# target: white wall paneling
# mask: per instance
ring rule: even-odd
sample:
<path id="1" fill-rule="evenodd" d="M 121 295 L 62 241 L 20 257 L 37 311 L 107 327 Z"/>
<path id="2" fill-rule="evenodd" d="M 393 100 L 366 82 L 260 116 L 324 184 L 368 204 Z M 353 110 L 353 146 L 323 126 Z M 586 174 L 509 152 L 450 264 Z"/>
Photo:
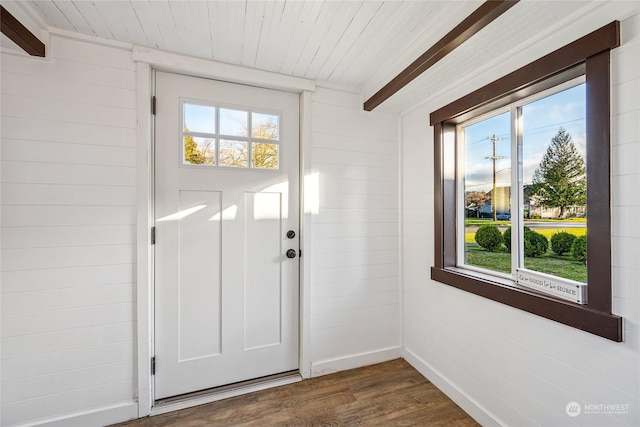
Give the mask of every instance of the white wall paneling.
<path id="1" fill-rule="evenodd" d="M 136 295 L 134 274 L 136 207 L 136 155 L 135 74 L 130 52 L 52 35 L 46 61 L 7 53 L 2 54 L 2 201 L 2 421 L 2 425 L 40 424 L 59 425 L 103 425 L 137 416 L 134 330 Z"/>
<path id="2" fill-rule="evenodd" d="M 640 302 L 637 285 L 640 238 L 633 214 L 639 207 L 635 189 L 640 178 L 639 162 L 631 160 L 640 147 L 637 113 L 640 109 L 637 93 L 640 76 L 637 53 L 640 47 L 640 17 L 637 5 L 634 14 L 629 14 L 630 3 L 607 4 L 605 13 L 600 5 L 567 23 L 561 30 L 539 33 L 535 43 L 525 43 L 517 53 L 493 69 L 483 69 L 468 79 L 453 81 L 433 98 L 426 98 L 416 107 L 407 109 L 402 119 L 403 182 L 402 237 L 404 288 L 403 314 L 405 357 L 424 374 L 484 425 L 636 425 L 640 420 L 640 322 Z M 429 269 L 433 259 L 433 131 L 428 125 L 428 115 L 432 111 L 540 56 L 598 28 L 617 18 L 622 19 L 622 46 L 612 51 L 612 174 L 613 312 L 624 317 L 624 343 L 616 343 L 432 281 Z M 571 401 L 583 404 L 628 404 L 628 410 L 615 414 L 582 414 L 575 418 L 568 417 L 565 407 Z"/>
<path id="3" fill-rule="evenodd" d="M 150 413 L 152 402 L 149 362 L 152 346 L 152 280 L 148 230 L 151 223 L 151 67 L 301 93 L 303 197 L 301 320 L 301 372 L 304 378 L 394 358 L 402 354 L 483 424 L 571 425 L 564 411 L 568 401 L 631 404 L 630 414 L 578 419 L 574 424 L 635 425 L 639 419 L 640 298 L 636 258 L 640 237 L 635 218 L 639 203 L 633 190 L 640 179 L 638 166 L 640 109 L 637 93 L 640 80 L 638 57 L 640 19 L 629 2 L 585 4 L 565 18 L 554 17 L 578 6 L 564 3 L 537 10 L 534 2 L 523 2 L 509 12 L 516 23 L 553 16 L 551 29 L 514 32 L 490 31 L 475 42 L 496 47 L 496 40 L 513 40 L 511 55 L 487 57 L 487 50 L 472 51 L 468 58 L 452 56 L 450 65 L 429 70 L 439 75 L 386 104 L 383 109 L 404 112 L 399 128 L 397 114 L 362 113 L 362 95 L 317 86 L 313 78 L 374 92 L 387 77 L 389 57 L 400 67 L 448 28 L 419 25 L 430 14 L 450 23 L 457 18 L 453 10 L 434 15 L 436 3 L 354 2 L 330 4 L 324 11 L 318 2 L 252 2 L 247 14 L 231 3 L 199 4 L 202 23 L 228 16 L 232 18 L 208 27 L 210 44 L 191 43 L 192 33 L 176 31 L 187 22 L 187 6 L 164 2 L 125 3 L 135 14 L 120 15 L 100 4 L 45 1 L 32 6 L 53 29 L 46 60 L 34 59 L 5 48 L 2 54 L 2 217 L 2 341 L 2 425 L 105 425 Z M 616 18 L 622 19 L 622 46 L 612 52 L 614 312 L 625 317 L 625 343 L 616 344 L 430 281 L 428 268 L 433 257 L 433 216 L 432 131 L 428 126 L 429 112 Z M 247 39 L 227 36 L 236 17 L 248 26 Z M 413 42 L 400 52 L 390 36 Z M 452 77 L 451 68 L 477 71 Z M 373 31 L 392 16 L 399 22 Z M 454 11 L 472 10 L 475 5 L 469 2 Z M 115 38 L 127 43 L 112 43 L 95 37 Z M 455 55 L 468 54 L 471 47 L 456 50 Z M 85 32 L 79 39 L 67 31 Z M 81 15 L 84 24 L 71 25 Z"/>
<path id="4" fill-rule="evenodd" d="M 398 232 L 398 169 L 397 118 L 393 115 L 362 113 L 360 96 L 351 93 L 320 88 L 312 95 L 312 173 L 316 175 L 317 204 L 311 217 L 312 229 L 311 291 L 313 296 L 311 301 L 312 375 L 318 375 L 399 357 Z"/>

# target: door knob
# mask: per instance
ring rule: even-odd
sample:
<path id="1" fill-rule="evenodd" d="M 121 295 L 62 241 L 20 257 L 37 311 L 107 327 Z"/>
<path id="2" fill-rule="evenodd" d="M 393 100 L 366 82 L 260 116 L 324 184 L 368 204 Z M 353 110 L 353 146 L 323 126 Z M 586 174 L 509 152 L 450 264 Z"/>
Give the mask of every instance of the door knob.
<path id="1" fill-rule="evenodd" d="M 292 249 L 290 249 L 286 251 L 286 256 L 291 259 L 296 257 L 296 250 Z"/>

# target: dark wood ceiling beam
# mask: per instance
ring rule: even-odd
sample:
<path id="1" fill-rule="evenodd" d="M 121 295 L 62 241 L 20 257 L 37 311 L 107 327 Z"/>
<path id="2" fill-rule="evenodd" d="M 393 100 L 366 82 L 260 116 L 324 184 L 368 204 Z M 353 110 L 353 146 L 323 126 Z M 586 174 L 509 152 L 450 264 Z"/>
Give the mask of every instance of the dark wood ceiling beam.
<path id="1" fill-rule="evenodd" d="M 45 45 L 10 13 L 2 6 L 0 4 L 0 28 L 1 32 L 11 39 L 15 43 L 26 52 L 33 56 L 45 57 Z"/>
<path id="2" fill-rule="evenodd" d="M 371 111 L 400 90 L 405 86 L 475 34 L 517 3 L 520 0 L 501 0 L 495 1 L 491 0 L 484 3 L 452 30 L 430 48 L 363 104 L 366 111 Z"/>

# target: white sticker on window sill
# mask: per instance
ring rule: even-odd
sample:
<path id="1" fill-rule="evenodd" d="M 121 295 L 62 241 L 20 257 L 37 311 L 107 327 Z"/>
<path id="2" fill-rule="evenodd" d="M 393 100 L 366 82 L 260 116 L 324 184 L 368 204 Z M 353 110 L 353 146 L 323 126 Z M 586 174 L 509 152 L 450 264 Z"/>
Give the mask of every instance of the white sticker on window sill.
<path id="1" fill-rule="evenodd" d="M 517 283 L 521 285 L 562 299 L 581 304 L 587 304 L 587 285 L 583 283 L 525 269 L 517 269 Z"/>

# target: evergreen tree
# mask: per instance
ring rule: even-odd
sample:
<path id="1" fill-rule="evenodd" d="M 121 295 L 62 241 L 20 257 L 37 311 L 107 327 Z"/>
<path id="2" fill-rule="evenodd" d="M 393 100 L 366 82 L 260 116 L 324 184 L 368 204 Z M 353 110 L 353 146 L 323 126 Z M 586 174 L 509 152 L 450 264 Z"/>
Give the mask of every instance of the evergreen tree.
<path id="1" fill-rule="evenodd" d="M 570 206 L 586 204 L 586 168 L 584 159 L 575 146 L 570 135 L 564 128 L 560 128 L 552 140 L 540 164 L 533 175 L 533 185 L 534 193 L 539 203 L 546 207 L 556 207 L 560 209 L 560 217 L 564 216 L 565 209 Z"/>

